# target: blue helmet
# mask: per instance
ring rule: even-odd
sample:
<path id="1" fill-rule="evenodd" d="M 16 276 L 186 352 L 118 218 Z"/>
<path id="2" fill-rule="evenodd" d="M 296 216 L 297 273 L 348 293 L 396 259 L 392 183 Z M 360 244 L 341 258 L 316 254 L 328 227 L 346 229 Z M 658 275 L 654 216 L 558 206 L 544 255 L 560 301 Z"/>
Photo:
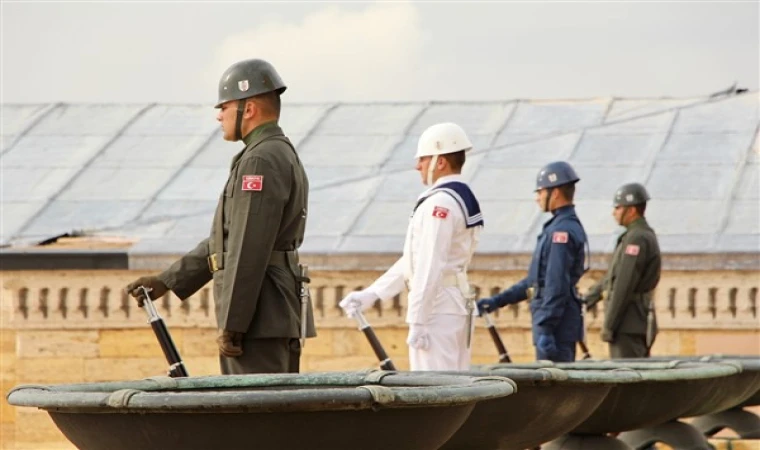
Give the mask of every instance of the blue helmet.
<path id="1" fill-rule="evenodd" d="M 555 161 L 544 166 L 538 173 L 536 181 L 536 191 L 543 189 L 552 188 L 567 184 L 578 182 L 580 179 L 570 164 L 563 161 Z"/>

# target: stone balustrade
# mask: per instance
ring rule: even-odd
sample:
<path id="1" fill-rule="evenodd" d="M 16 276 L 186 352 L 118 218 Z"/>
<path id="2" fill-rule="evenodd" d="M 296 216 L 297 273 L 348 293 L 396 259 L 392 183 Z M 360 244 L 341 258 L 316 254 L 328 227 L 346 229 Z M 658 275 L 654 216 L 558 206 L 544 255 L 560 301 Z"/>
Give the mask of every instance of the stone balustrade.
<path id="1" fill-rule="evenodd" d="M 2 283 L 2 327 L 16 329 L 76 329 L 131 328 L 144 326 L 144 314 L 122 288 L 138 274 L 128 271 L 105 274 L 97 272 L 72 271 L 52 274 L 41 272 L 5 272 Z M 729 272 L 698 273 L 686 272 L 669 272 L 664 274 L 655 296 L 658 320 L 662 329 L 740 329 L 757 330 L 760 326 L 758 314 L 758 289 L 760 282 L 755 273 Z M 346 321 L 337 303 L 349 291 L 369 285 L 381 272 L 325 272 L 313 271 L 311 293 L 316 318 L 320 327 L 343 327 Z M 213 327 L 213 296 L 210 286 L 206 286 L 183 303 L 169 293 L 156 302 L 158 310 L 169 324 L 175 327 Z M 366 314 L 376 326 L 403 325 L 406 300 L 406 291 L 394 298 L 377 304 Z M 492 295 L 517 281 L 522 272 L 473 272 L 469 278 L 480 296 Z M 498 326 L 526 328 L 531 327 L 528 302 L 504 308 L 494 315 Z M 591 327 L 599 326 L 604 307 L 600 304 L 586 316 Z M 601 273 L 593 271 L 578 287 L 582 293 Z"/>

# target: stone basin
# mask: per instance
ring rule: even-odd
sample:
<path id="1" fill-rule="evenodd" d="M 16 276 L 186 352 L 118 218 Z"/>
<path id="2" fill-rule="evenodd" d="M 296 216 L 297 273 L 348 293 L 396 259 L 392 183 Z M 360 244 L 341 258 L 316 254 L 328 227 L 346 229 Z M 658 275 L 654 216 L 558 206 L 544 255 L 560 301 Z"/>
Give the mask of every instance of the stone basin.
<path id="1" fill-rule="evenodd" d="M 437 449 L 447 441 L 469 416 L 477 402 L 504 397 L 515 393 L 515 382 L 505 378 L 404 372 L 365 371 L 312 374 L 272 374 L 175 378 L 160 377 L 133 381 L 38 386 L 32 385 L 18 386 L 8 393 L 8 402 L 13 405 L 37 407 L 47 411 L 57 426 L 72 443 L 82 450 L 177 449 L 314 449 L 403 449 L 414 450 Z"/>
<path id="2" fill-rule="evenodd" d="M 695 360 L 674 360 L 668 359 L 656 360 L 646 358 L 625 360 L 587 360 L 568 363 L 553 363 L 546 361 L 540 361 L 529 363 L 511 364 L 512 367 L 535 368 L 557 367 L 566 371 L 587 370 L 635 371 L 642 375 L 641 383 L 615 386 L 596 411 L 575 429 L 572 433 L 587 434 L 598 434 L 615 433 L 662 423 L 682 417 L 684 412 L 689 412 L 700 409 L 712 409 L 720 407 L 722 402 L 731 403 L 724 398 L 721 389 L 726 389 L 734 379 L 728 378 L 742 373 L 741 365 L 732 361 L 709 362 Z M 730 395 L 740 395 L 734 390 L 729 388 Z"/>
<path id="3" fill-rule="evenodd" d="M 658 441 L 669 443 L 673 448 L 695 450 L 708 448 L 707 442 L 696 429 L 675 420 L 686 412 L 700 408 L 706 403 L 716 407 L 726 400 L 719 392 L 732 381 L 731 376 L 741 373 L 742 366 L 734 362 L 653 361 L 644 359 L 630 362 L 612 361 L 589 361 L 553 364 L 545 361 L 512 365 L 516 367 L 547 367 L 547 364 L 568 371 L 585 370 L 631 371 L 641 375 L 641 382 L 615 385 L 597 408 L 583 421 L 570 432 L 552 441 L 544 447 L 548 450 L 628 450 L 632 448 L 643 448 L 640 443 L 647 444 Z M 607 434 L 624 432 L 668 423 L 663 436 L 646 433 L 625 441 L 612 438 Z M 622 433 L 620 437 L 630 433 L 637 432 Z"/>
<path id="4" fill-rule="evenodd" d="M 727 402 L 723 393 L 735 379 L 731 377 L 742 372 L 741 366 L 728 362 L 718 362 L 710 363 L 679 361 L 657 362 L 648 361 L 623 362 L 611 361 L 567 363 L 557 363 L 557 367 L 567 370 L 581 369 L 612 370 L 634 370 L 642 375 L 642 382 L 633 384 L 621 384 L 614 387 L 602 403 L 586 420 L 572 431 L 576 434 L 601 435 L 607 433 L 616 433 L 660 424 L 683 417 L 685 413 L 704 408 L 715 408 Z M 735 391 L 729 395 L 737 395 Z"/>
<path id="5" fill-rule="evenodd" d="M 698 416 L 690 424 L 706 436 L 711 436 L 725 429 L 730 429 L 742 439 L 760 439 L 760 417 L 750 411 L 742 410 L 743 407 L 760 405 L 760 357 L 743 355 L 709 355 L 707 356 L 658 356 L 655 360 L 664 360 L 671 359 L 706 362 L 713 361 L 722 362 L 729 361 L 740 364 L 743 369 L 740 374 L 734 375 L 735 382 L 724 394 L 724 402 L 716 405 L 698 405 L 695 409 L 687 411 L 683 416 L 687 417 Z"/>
<path id="6" fill-rule="evenodd" d="M 643 359 L 623 359 L 614 361 L 630 363 L 637 363 L 647 361 L 663 362 L 674 361 L 707 362 L 731 362 L 738 363 L 743 368 L 740 372 L 731 376 L 730 381 L 726 380 L 726 386 L 716 397 L 699 405 L 685 412 L 682 417 L 690 417 L 713 413 L 736 407 L 753 406 L 760 405 L 760 357 L 733 355 L 709 355 L 705 356 L 660 356 Z"/>
<path id="7" fill-rule="evenodd" d="M 483 376 L 494 375 L 507 377 L 517 384 L 518 390 L 515 395 L 479 402 L 466 422 L 442 448 L 446 450 L 522 450 L 536 447 L 570 431 L 592 414 L 614 386 L 623 383 L 632 383 L 641 381 L 641 376 L 634 371 L 578 370 L 567 371 L 552 367 L 535 369 L 515 368 L 508 364 L 490 366 L 476 366 L 471 371 L 461 372 L 473 376 Z"/>

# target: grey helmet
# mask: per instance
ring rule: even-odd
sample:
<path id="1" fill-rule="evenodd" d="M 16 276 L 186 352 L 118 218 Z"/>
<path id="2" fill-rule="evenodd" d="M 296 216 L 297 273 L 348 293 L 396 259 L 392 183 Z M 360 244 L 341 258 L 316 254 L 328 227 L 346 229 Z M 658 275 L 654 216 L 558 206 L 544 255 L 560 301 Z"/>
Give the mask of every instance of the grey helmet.
<path id="1" fill-rule="evenodd" d="M 539 172 L 536 181 L 536 190 L 552 188 L 567 184 L 578 182 L 580 179 L 570 164 L 564 161 L 556 161 L 545 165 Z"/>
<path id="2" fill-rule="evenodd" d="M 639 183 L 629 183 L 618 188 L 614 195 L 613 204 L 614 207 L 623 206 L 632 206 L 646 203 L 651 198 L 643 185 Z"/>
<path id="3" fill-rule="evenodd" d="M 215 107 L 220 108 L 222 104 L 232 100 L 240 100 L 274 91 L 281 95 L 286 90 L 286 86 L 272 65 L 267 61 L 259 59 L 249 59 L 232 64 L 223 74 L 219 83 L 218 101 Z"/>

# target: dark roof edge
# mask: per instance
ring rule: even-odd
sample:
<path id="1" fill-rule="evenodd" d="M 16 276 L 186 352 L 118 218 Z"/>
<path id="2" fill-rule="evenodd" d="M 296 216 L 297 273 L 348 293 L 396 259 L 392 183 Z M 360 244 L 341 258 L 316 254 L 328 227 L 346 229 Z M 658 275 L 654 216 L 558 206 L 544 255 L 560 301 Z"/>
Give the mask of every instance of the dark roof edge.
<path id="1" fill-rule="evenodd" d="M 73 249 L 0 249 L 0 271 L 41 270 L 124 270 L 129 268 L 129 258 L 126 249 L 92 250 Z"/>
<path id="2" fill-rule="evenodd" d="M 182 254 L 140 254 L 130 253 L 125 249 L 105 249 L 97 250 L 75 249 L 0 249 L 0 271 L 37 270 L 164 270 Z M 663 271 L 760 271 L 760 252 L 747 253 L 693 254 L 663 254 Z M 314 270 L 357 271 L 383 271 L 390 267 L 400 255 L 396 253 L 333 254 L 321 253 L 303 253 L 301 260 Z M 528 254 L 505 254 L 476 254 L 469 268 L 472 271 L 526 271 L 532 255 Z M 611 254 L 595 254 L 592 264 L 591 270 L 607 270 Z"/>

